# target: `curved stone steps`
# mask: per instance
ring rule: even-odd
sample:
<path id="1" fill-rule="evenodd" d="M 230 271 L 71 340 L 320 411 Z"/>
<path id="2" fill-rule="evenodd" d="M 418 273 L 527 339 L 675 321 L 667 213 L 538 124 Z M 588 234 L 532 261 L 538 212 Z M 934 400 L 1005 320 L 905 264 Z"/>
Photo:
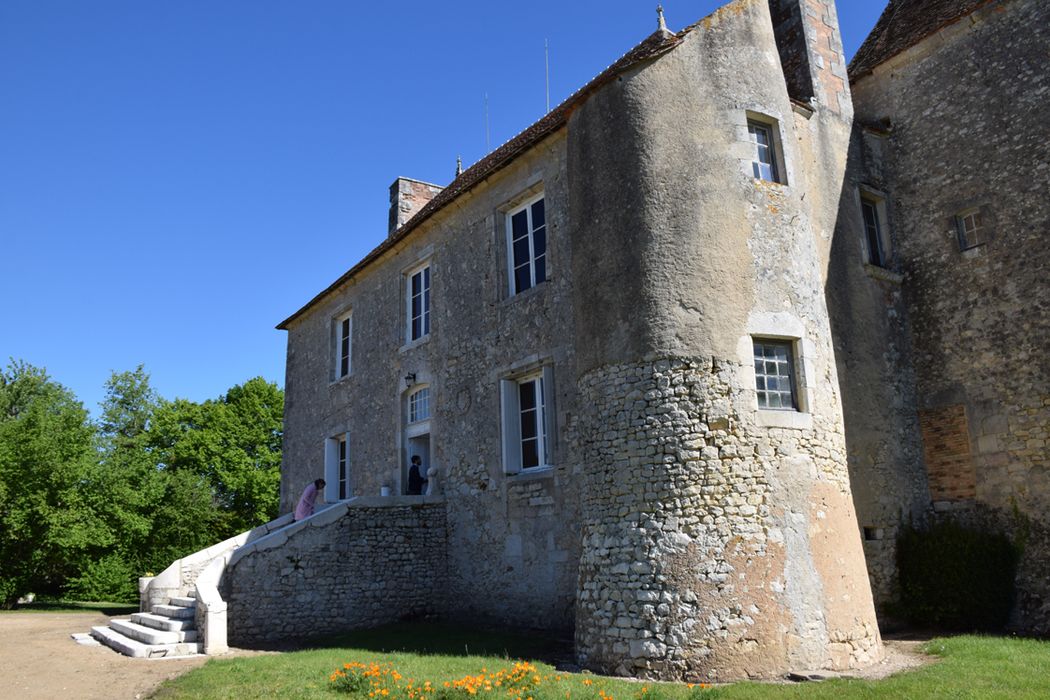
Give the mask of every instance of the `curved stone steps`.
<path id="1" fill-rule="evenodd" d="M 137 658 L 167 658 L 196 655 L 202 652 L 203 645 L 198 642 L 198 633 L 195 627 L 196 600 L 186 597 L 172 597 L 168 604 L 154 605 L 152 613 L 134 613 L 130 619 L 111 619 L 109 625 L 92 627 L 91 636 L 103 644 L 122 654 Z"/>

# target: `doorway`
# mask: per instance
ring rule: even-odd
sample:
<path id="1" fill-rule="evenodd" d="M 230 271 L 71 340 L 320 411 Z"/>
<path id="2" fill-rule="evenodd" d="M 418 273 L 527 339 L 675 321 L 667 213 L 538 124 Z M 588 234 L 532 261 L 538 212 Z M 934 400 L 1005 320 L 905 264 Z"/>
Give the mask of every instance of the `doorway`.
<path id="1" fill-rule="evenodd" d="M 412 457 L 419 456 L 421 460 L 420 479 L 425 480 L 430 466 L 430 433 L 423 433 L 412 436 L 406 436 L 406 452 L 404 462 L 402 484 L 404 484 L 404 493 L 408 495 L 421 495 L 426 493 L 425 482 L 418 493 L 414 493 L 412 487 L 412 481 L 409 477 Z"/>

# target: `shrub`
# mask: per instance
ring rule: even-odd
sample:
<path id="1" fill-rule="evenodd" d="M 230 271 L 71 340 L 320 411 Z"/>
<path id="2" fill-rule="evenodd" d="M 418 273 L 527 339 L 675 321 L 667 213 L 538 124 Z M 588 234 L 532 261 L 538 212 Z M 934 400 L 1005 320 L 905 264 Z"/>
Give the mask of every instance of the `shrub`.
<path id="1" fill-rule="evenodd" d="M 91 601 L 106 601 L 128 603 L 138 602 L 137 574 L 130 565 L 114 554 L 106 556 L 99 560 L 88 563 L 79 576 L 68 580 L 64 593 L 65 597 L 72 600 Z"/>
<path id="2" fill-rule="evenodd" d="M 897 555 L 901 592 L 901 613 L 912 623 L 956 630 L 998 631 L 1005 626 L 1014 601 L 1015 593 L 1014 581 L 1019 554 L 1017 547 L 1003 534 L 970 529 L 952 522 L 945 522 L 923 530 L 911 528 L 905 530 L 898 541 Z"/>

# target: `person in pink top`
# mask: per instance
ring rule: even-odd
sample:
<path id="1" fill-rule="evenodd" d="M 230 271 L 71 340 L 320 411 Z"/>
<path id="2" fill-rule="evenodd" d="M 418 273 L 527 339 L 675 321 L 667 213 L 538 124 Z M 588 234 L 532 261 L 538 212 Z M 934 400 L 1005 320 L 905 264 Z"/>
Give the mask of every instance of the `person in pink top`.
<path id="1" fill-rule="evenodd" d="M 314 513 L 315 503 L 319 495 L 326 484 L 325 479 L 316 479 L 313 483 L 309 484 L 304 490 L 299 500 L 294 513 L 294 520 L 297 521 L 307 518 Z"/>

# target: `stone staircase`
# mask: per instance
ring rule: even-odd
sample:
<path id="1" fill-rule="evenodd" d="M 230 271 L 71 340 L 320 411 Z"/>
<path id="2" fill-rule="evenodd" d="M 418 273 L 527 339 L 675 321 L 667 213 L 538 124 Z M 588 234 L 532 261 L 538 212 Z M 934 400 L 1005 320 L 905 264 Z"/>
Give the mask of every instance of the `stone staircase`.
<path id="1" fill-rule="evenodd" d="M 130 619 L 112 619 L 108 627 L 100 626 L 92 627 L 91 636 L 103 644 L 125 655 L 138 658 L 166 658 L 195 655 L 202 651 L 197 638 L 198 634 L 195 628 L 196 599 L 188 597 L 171 597 L 168 604 L 154 605 L 151 613 L 134 613 Z"/>

